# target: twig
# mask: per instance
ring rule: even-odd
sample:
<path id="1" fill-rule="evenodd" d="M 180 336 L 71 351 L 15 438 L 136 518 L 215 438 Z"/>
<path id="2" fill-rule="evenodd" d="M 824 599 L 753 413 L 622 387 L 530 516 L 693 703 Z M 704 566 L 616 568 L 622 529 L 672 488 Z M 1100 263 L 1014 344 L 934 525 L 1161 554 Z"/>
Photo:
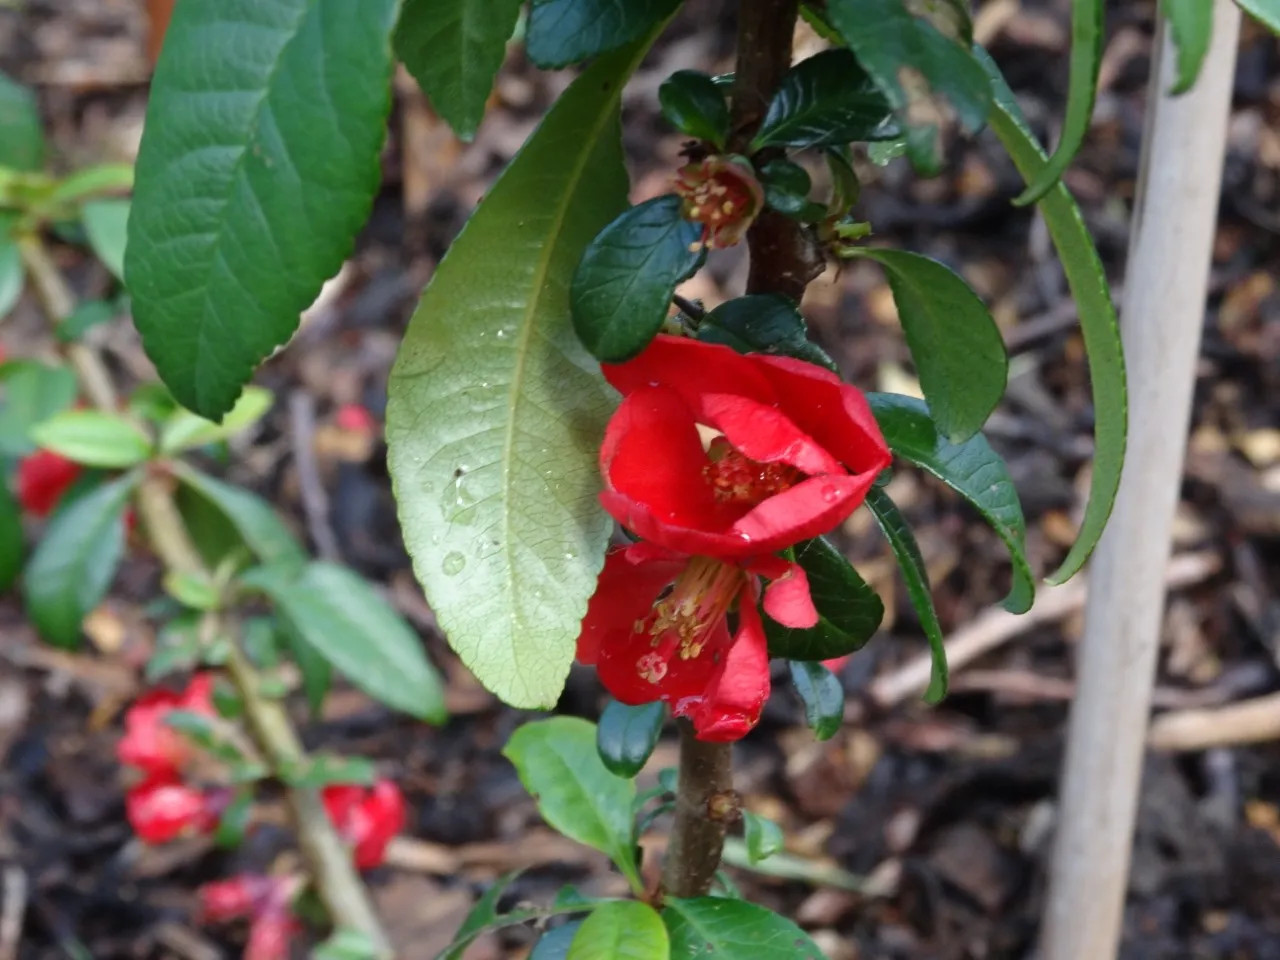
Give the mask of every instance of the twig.
<path id="1" fill-rule="evenodd" d="M 27 878 L 23 869 L 14 863 L 4 866 L 2 877 L 3 904 L 0 910 L 0 960 L 15 960 L 22 930 L 27 901 Z"/>
<path id="2" fill-rule="evenodd" d="M 1079 577 L 1065 585 L 1041 588 L 1030 612 L 1016 616 L 998 607 L 992 607 L 952 634 L 946 641 L 946 652 L 949 669 L 954 674 L 973 661 L 1018 636 L 1030 632 L 1041 625 L 1061 619 L 1083 608 L 1089 593 L 1086 578 Z M 919 693 L 928 685 L 933 662 L 928 654 L 921 654 L 872 683 L 869 692 L 870 699 L 878 708 L 887 709 Z M 1206 580 L 1221 568 L 1221 559 L 1215 552 L 1206 551 L 1181 555 L 1172 559 L 1166 568 L 1165 587 L 1171 591 Z"/>
<path id="3" fill-rule="evenodd" d="M 303 508 L 309 532 L 318 554 L 325 560 L 338 561 L 342 555 L 329 519 L 330 502 L 320 475 L 315 455 L 314 442 L 316 418 L 314 400 L 305 390 L 297 389 L 289 394 L 289 407 L 291 426 L 290 434 Z"/>
<path id="4" fill-rule="evenodd" d="M 338 837 L 316 790 L 292 787 L 287 791 L 299 844 L 311 870 L 315 886 L 334 925 L 360 930 L 370 941 L 378 958 L 390 958 L 393 952 L 347 850 Z M 300 743 L 281 702 L 260 696 L 257 673 L 232 643 L 225 668 L 240 696 L 253 740 L 277 771 L 306 759 Z M 141 481 L 136 498 L 138 512 L 148 532 L 153 549 L 168 569 L 207 577 L 207 569 L 186 528 L 172 496 L 172 478 L 154 469 Z M 25 237 L 20 241 L 24 261 L 28 265 L 37 298 L 51 322 L 60 324 L 74 307 L 74 297 L 38 237 Z M 71 360 L 90 400 L 101 409 L 115 409 L 116 401 L 109 374 L 92 348 L 80 344 L 79 360 Z"/>
<path id="5" fill-rule="evenodd" d="M 665 894 L 678 897 L 703 896 L 710 888 L 719 865 L 728 825 L 740 815 L 738 800 L 732 789 L 731 752 L 729 745 L 721 743 L 708 743 L 697 740 L 692 726 L 686 719 L 678 722 L 680 733 L 679 767 L 674 825 L 664 865 L 662 884 Z"/>
<path id="6" fill-rule="evenodd" d="M 1092 587 L 1078 659 L 1078 694 L 1071 711 L 1061 793 L 1062 816 L 1055 840 L 1040 945 L 1042 960 L 1114 957 L 1118 947 L 1165 593 L 1161 570 L 1169 559 L 1174 515 L 1179 494 L 1219 199 L 1241 12 L 1231 0 L 1215 0 L 1211 42 L 1196 85 L 1184 95 L 1172 96 L 1177 54 L 1164 17 L 1158 27 L 1122 311 L 1122 336 L 1131 387 L 1129 448 L 1115 507 L 1091 567 Z"/>
<path id="7" fill-rule="evenodd" d="M 1149 729 L 1147 743 L 1152 749 L 1175 751 L 1205 750 L 1212 747 L 1251 743 L 1280 739 L 1280 692 L 1214 709 L 1194 709 L 1166 713 L 1155 718 Z"/>
<path id="8" fill-rule="evenodd" d="M 706 315 L 707 311 L 700 305 L 679 294 L 673 294 L 672 301 L 681 311 L 695 321 L 701 321 Z"/>

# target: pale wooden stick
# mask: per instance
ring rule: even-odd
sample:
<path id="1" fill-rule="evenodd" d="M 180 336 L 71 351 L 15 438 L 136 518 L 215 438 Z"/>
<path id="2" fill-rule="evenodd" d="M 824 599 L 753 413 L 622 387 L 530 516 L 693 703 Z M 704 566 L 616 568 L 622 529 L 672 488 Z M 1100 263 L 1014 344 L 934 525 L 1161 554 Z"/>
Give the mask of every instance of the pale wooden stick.
<path id="1" fill-rule="evenodd" d="M 1162 571 L 1170 554 L 1172 526 L 1180 485 L 1217 211 L 1240 20 L 1239 10 L 1231 0 L 1214 0 L 1213 38 L 1198 81 L 1189 93 L 1171 98 L 1177 54 L 1162 19 L 1158 35 L 1122 311 L 1122 332 L 1130 383 L 1129 447 L 1116 506 L 1091 568 L 1091 583 L 1077 672 L 1078 694 L 1071 711 L 1058 826 L 1039 952 L 1041 960 L 1106 960 L 1117 954 L 1165 591 Z"/>
<path id="2" fill-rule="evenodd" d="M 1191 709 L 1167 713 L 1154 718 L 1146 740 L 1152 749 L 1175 751 L 1202 750 L 1217 746 L 1261 742 L 1280 738 L 1280 692 L 1212 709 Z"/>

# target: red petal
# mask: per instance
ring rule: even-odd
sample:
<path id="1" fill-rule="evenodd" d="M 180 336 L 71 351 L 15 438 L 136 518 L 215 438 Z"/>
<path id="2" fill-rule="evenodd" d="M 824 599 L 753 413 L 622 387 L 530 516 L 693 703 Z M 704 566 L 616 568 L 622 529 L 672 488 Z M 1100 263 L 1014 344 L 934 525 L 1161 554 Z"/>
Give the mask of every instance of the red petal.
<path id="1" fill-rule="evenodd" d="M 777 395 L 781 408 L 796 425 L 853 471 L 877 473 L 890 462 L 890 454 L 864 395 L 856 388 L 843 382 L 833 373 L 815 365 L 789 357 L 752 355 Z"/>
<path id="2" fill-rule="evenodd" d="M 708 394 L 736 394 L 770 405 L 777 399 L 769 381 L 755 365 L 752 358 L 740 354 L 728 347 L 660 333 L 640 355 L 622 364 L 605 364 L 602 369 L 607 380 L 625 396 L 646 387 L 662 385 L 678 391 L 690 409 L 702 420 L 702 398 Z"/>
<path id="3" fill-rule="evenodd" d="M 640 661 L 655 652 L 654 639 L 647 633 L 629 633 L 627 637 L 613 639 L 601 649 L 597 670 L 602 683 L 616 699 L 631 706 L 661 700 L 675 704 L 672 711 L 681 716 L 679 702 L 702 697 L 718 668 L 718 658 L 731 643 L 726 623 L 722 620 L 709 629 L 703 648 L 698 656 L 684 659 L 673 649 L 664 661 L 667 673 L 656 682 L 647 679 Z"/>
<path id="4" fill-rule="evenodd" d="M 56 506 L 66 491 L 78 478 L 82 469 L 80 465 L 50 451 L 39 450 L 20 461 L 17 470 L 17 498 L 25 511 L 39 517 L 47 516 Z"/>
<path id="5" fill-rule="evenodd" d="M 742 543 L 741 555 L 776 551 L 813 537 L 828 533 L 846 519 L 863 500 L 875 477 L 872 472 L 856 475 L 841 475 L 810 478 L 782 493 L 764 500 L 733 524 L 732 531 Z"/>
<path id="6" fill-rule="evenodd" d="M 722 668 L 702 699 L 691 707 L 686 714 L 694 724 L 697 738 L 704 741 L 721 742 L 739 740 L 755 726 L 770 692 L 769 659 L 763 625 L 755 606 L 754 589 L 744 588 L 739 605 L 739 630 L 725 658 Z"/>
<path id="7" fill-rule="evenodd" d="M 207 672 L 202 672 L 194 675 L 189 682 L 180 699 L 178 708 L 212 717 L 216 715 L 216 711 L 213 701 L 213 692 L 215 681 L 214 674 Z"/>
<path id="8" fill-rule="evenodd" d="M 789 464 L 810 475 L 842 474 L 846 472 L 840 462 L 795 425 L 787 415 L 773 406 L 731 394 L 712 394 L 703 398 L 707 424 L 721 431 L 730 444 L 747 457 L 758 462 L 780 462 Z"/>
<path id="9" fill-rule="evenodd" d="M 250 916 L 269 893 L 273 884 L 272 878 L 256 874 L 241 874 L 226 880 L 207 883 L 201 886 L 197 892 L 202 921 L 212 923 L 224 922 Z"/>
<path id="10" fill-rule="evenodd" d="M 686 564 L 688 559 L 645 559 L 653 550 L 646 544 L 637 544 L 626 550 L 616 550 L 608 553 L 596 589 L 589 603 L 577 644 L 577 660 L 584 665 L 596 665 L 602 645 L 626 641 L 632 632 L 635 622 L 646 617 L 663 588 L 672 583 Z"/>
<path id="11" fill-rule="evenodd" d="M 192 748 L 178 733 L 164 723 L 164 718 L 173 710 L 182 706 L 182 699 L 168 690 L 157 690 L 145 694 L 134 702 L 125 713 L 125 735 L 118 743 L 116 753 L 120 762 L 144 771 L 152 778 L 170 778 L 192 754 Z"/>
<path id="12" fill-rule="evenodd" d="M 153 844 L 163 843 L 192 832 L 205 832 L 213 826 L 204 794 L 193 788 L 171 781 L 150 780 L 129 790 L 126 796 L 126 816 L 135 832 L 145 842 Z"/>
<path id="13" fill-rule="evenodd" d="M 819 615 L 813 602 L 806 573 L 799 564 L 791 564 L 783 576 L 773 580 L 765 589 L 763 606 L 766 613 L 775 621 L 784 626 L 803 629 L 811 628 L 818 623 Z"/>
<path id="14" fill-rule="evenodd" d="M 249 935 L 244 954 L 244 960 L 288 960 L 291 940 L 300 930 L 300 922 L 283 908 L 265 911 L 254 920 L 250 927 Z"/>

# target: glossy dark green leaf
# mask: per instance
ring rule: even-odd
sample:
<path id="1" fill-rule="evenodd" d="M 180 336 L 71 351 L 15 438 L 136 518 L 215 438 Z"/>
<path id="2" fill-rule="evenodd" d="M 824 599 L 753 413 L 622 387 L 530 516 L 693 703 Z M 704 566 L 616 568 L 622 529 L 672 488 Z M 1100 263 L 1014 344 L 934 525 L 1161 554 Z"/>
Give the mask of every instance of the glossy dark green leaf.
<path id="1" fill-rule="evenodd" d="M 836 364 L 822 349 L 807 338 L 807 324 L 794 302 L 780 294 L 753 294 L 727 301 L 708 313 L 699 324 L 697 338 L 707 342 L 724 344 L 742 353 L 757 352 L 796 357 L 835 372 Z"/>
<path id="2" fill-rule="evenodd" d="M 82 221 L 92 250 L 98 258 L 118 280 L 123 281 L 124 261 L 127 242 L 127 226 L 131 204 L 127 199 L 109 198 L 90 201 L 84 204 L 81 209 Z"/>
<path id="3" fill-rule="evenodd" d="M 31 428 L 71 406 L 76 399 L 78 387 L 75 375 L 68 367 L 50 366 L 33 360 L 13 360 L 0 365 L 0 455 L 23 456 L 36 449 L 29 435 Z"/>
<path id="4" fill-rule="evenodd" d="M 926 567 L 913 533 L 899 510 L 883 489 L 874 488 L 867 495 L 866 502 L 896 556 L 912 604 L 916 611 L 929 644 L 932 658 L 932 670 L 930 682 L 924 696 L 926 703 L 935 704 L 945 698 L 948 682 L 948 669 L 942 631 L 933 606 Z"/>
<path id="5" fill-rule="evenodd" d="M 1127 384 L 1118 322 L 1103 267 L 1081 213 L 1068 189 L 1060 182 L 1041 199 L 1039 207 L 1059 255 L 1071 292 L 1076 302 L 1089 363 L 1095 422 L 1095 445 L 1090 496 L 1077 539 L 1057 571 L 1046 579 L 1051 583 L 1064 583 L 1082 568 L 1098 542 L 1115 501 L 1127 444 Z M 997 102 L 991 116 L 992 128 L 1024 177 L 1030 179 L 1045 163 L 1045 155 L 1030 132 L 1011 92 L 987 52 L 975 47 L 975 53 L 991 76 Z"/>
<path id="6" fill-rule="evenodd" d="M 41 636 L 60 647 L 73 648 L 79 644 L 82 620 L 105 596 L 123 553 L 125 537 L 123 512 L 138 477 L 130 474 L 96 488 L 58 510 L 48 524 L 23 573 L 24 598 L 27 614 Z"/>
<path id="7" fill-rule="evenodd" d="M 7 591 L 13 584 L 21 570 L 25 553 L 25 547 L 20 506 L 4 478 L 0 476 L 0 593 Z"/>
<path id="8" fill-rule="evenodd" d="M 707 73 L 691 70 L 679 70 L 662 82 L 659 89 L 659 102 L 663 115 L 676 130 L 689 136 L 710 142 L 719 148 L 723 147 L 729 131 L 730 117 L 728 104 L 723 91 Z"/>
<path id="9" fill-rule="evenodd" d="M 1177 79 L 1170 92 L 1174 94 L 1184 93 L 1192 87 L 1198 75 L 1211 41 L 1214 0 L 1168 0 L 1160 9 L 1168 22 L 1177 52 Z"/>
<path id="10" fill-rule="evenodd" d="M 303 312 L 349 255 L 378 187 L 393 64 L 390 42 L 399 0 L 185 0 L 175 8 L 151 87 L 128 234 L 126 271 L 136 324 L 164 382 L 186 407 L 215 420 L 231 408 L 256 365 L 292 335 Z"/>
<path id="11" fill-rule="evenodd" d="M 91 329 L 114 319 L 117 313 L 116 309 L 110 302 L 99 300 L 82 301 L 57 327 L 55 332 L 61 342 L 72 342 L 80 338 Z"/>
<path id="12" fill-rule="evenodd" d="M 557 717 L 523 724 L 512 735 L 502 753 L 515 765 L 522 783 L 535 800 L 540 814 L 553 828 L 568 837 L 607 854 L 637 889 L 641 889 L 634 849 L 634 829 L 631 812 L 635 791 L 634 782 L 614 775 L 606 768 L 597 751 L 595 726 L 579 718 Z"/>
<path id="13" fill-rule="evenodd" d="M 395 51 L 439 113 L 462 139 L 470 140 L 478 127 L 519 15 L 522 0 L 405 0 L 394 35 Z"/>
<path id="14" fill-rule="evenodd" d="M 799 149 L 866 141 L 893 139 L 901 135 L 901 128 L 894 115 L 894 109 L 878 85 L 849 50 L 837 48 L 821 52 L 800 62 L 786 74 L 770 103 L 760 129 L 752 143 L 753 150 L 768 146 L 786 146 Z"/>
<path id="15" fill-rule="evenodd" d="M 587 244 L 626 204 L 628 184 L 620 145 L 619 98 L 623 84 L 648 46 L 642 43 L 596 60 L 561 97 L 488 193 L 438 268 L 410 323 L 390 378 L 386 432 L 402 530 L 419 579 L 453 649 L 486 687 L 508 703 L 525 708 L 548 707 L 557 701 L 573 659 L 581 620 L 595 586 L 612 525 L 596 499 L 600 484 L 597 456 L 607 419 L 617 401 L 571 328 L 568 286 Z"/>
<path id="16" fill-rule="evenodd" d="M 819 615 L 818 625 L 805 629 L 785 627 L 765 615 L 764 620 L 771 656 L 797 660 L 820 661 L 846 655 L 861 648 L 874 634 L 883 619 L 884 608 L 880 597 L 858 574 L 844 555 L 825 538 L 819 537 L 806 541 L 795 548 L 795 559 L 807 574 L 812 598 Z"/>
<path id="17" fill-rule="evenodd" d="M 785 839 L 781 827 L 773 820 L 763 817 L 748 810 L 743 810 L 744 837 L 750 862 L 754 865 L 784 849 Z"/>
<path id="18" fill-rule="evenodd" d="M 789 664 L 791 679 L 804 707 L 806 720 L 817 740 L 826 741 L 836 734 L 843 724 L 845 701 L 844 689 L 838 677 L 821 662 L 791 660 Z"/>
<path id="19" fill-rule="evenodd" d="M 568 950 L 567 960 L 670 960 L 671 955 L 667 931 L 659 914 L 646 903 L 632 900 L 609 902 L 596 907 L 582 923 Z"/>
<path id="20" fill-rule="evenodd" d="M 533 0 L 526 31 L 526 50 L 531 60 L 541 68 L 560 68 L 618 48 L 642 37 L 672 14 L 679 4 L 679 0 Z"/>
<path id="21" fill-rule="evenodd" d="M 803 167 L 787 159 L 778 158 L 768 162 L 758 170 L 760 180 L 765 192 L 765 201 L 769 207 L 789 216 L 801 219 L 819 219 L 827 213 L 824 207 L 809 200 L 808 195 L 812 185 L 810 177 Z"/>
<path id="22" fill-rule="evenodd" d="M 597 729 L 597 749 L 601 759 L 610 772 L 619 777 L 632 778 L 644 767 L 658 742 L 667 713 L 665 704 L 656 702 L 633 707 L 610 699 L 601 716 Z"/>
<path id="23" fill-rule="evenodd" d="M 325 562 L 313 562 L 300 569 L 290 564 L 283 567 L 258 567 L 242 575 L 243 584 L 267 593 L 279 613 L 304 640 L 356 686 L 388 706 L 435 724 L 446 719 L 442 684 L 438 673 L 426 658 L 420 638 L 368 582 L 345 567 Z"/>
<path id="24" fill-rule="evenodd" d="M 867 73 L 872 76 L 907 127 L 908 150 L 916 166 L 933 174 L 941 170 L 936 98 L 943 98 L 952 106 L 963 128 L 974 133 L 984 125 L 992 100 L 989 80 L 969 52 L 926 20 L 913 17 L 905 0 L 829 0 L 827 11 L 830 22 L 839 31 Z"/>
<path id="25" fill-rule="evenodd" d="M 38 447 L 57 453 L 68 459 L 85 465 L 106 468 L 128 468 L 145 461 L 152 453 L 151 441 L 137 425 L 123 416 L 96 410 L 86 409 L 62 411 L 32 427 L 28 434 Z"/>
<path id="26" fill-rule="evenodd" d="M 32 92 L 0 71 L 0 167 L 25 172 L 39 171 L 44 163 L 45 146 L 40 115 L 36 101 Z"/>
<path id="27" fill-rule="evenodd" d="M 1274 33 L 1280 36 L 1280 0 L 1237 0 L 1237 4 Z"/>
<path id="28" fill-rule="evenodd" d="M 807 934 L 793 922 L 763 907 L 740 900 L 718 897 L 667 898 L 662 916 L 670 934 L 671 958 L 721 958 L 729 960 L 825 960 L 825 956 Z"/>
<path id="29" fill-rule="evenodd" d="M 943 434 L 957 444 L 975 435 L 1003 396 L 1007 379 L 1008 358 L 1000 331 L 981 299 L 959 275 L 935 260 L 907 251 L 879 248 L 859 247 L 856 254 L 879 262 L 886 270 L 902 326 L 932 417 Z"/>
<path id="30" fill-rule="evenodd" d="M 578 931 L 582 925 L 582 921 L 575 920 L 547 931 L 538 941 L 529 957 L 529 960 L 567 960 L 569 949 Z"/>
<path id="31" fill-rule="evenodd" d="M 1031 177 L 1022 194 L 1012 202 L 1019 206 L 1028 205 L 1041 199 L 1059 180 L 1082 144 L 1090 126 L 1097 90 L 1098 76 L 1101 63 L 1105 22 L 1104 0 L 1073 0 L 1070 78 L 1066 113 L 1058 145 L 1048 162 Z M 1202 0 L 1210 7 L 1208 0 Z"/>
<path id="32" fill-rule="evenodd" d="M 873 393 L 867 396 L 886 441 L 894 454 L 925 469 L 959 493 L 980 512 L 1008 547 L 1013 565 L 1013 580 L 1010 592 L 1003 602 L 1006 609 L 1016 613 L 1026 612 L 1034 602 L 1035 588 L 1034 579 L 1025 555 L 1025 522 L 1017 492 L 1004 461 L 979 433 L 961 444 L 953 444 L 939 434 L 924 402 L 908 396 Z"/>
<path id="33" fill-rule="evenodd" d="M 838 215 L 846 215 L 860 197 L 861 184 L 853 165 L 848 147 L 837 146 L 824 150 L 823 155 L 832 179 L 832 196 L 828 212 Z M 868 146 L 869 151 L 884 143 L 875 143 Z M 887 143 L 899 143 L 899 139 Z"/>
<path id="34" fill-rule="evenodd" d="M 16 305 L 21 296 L 24 284 L 24 270 L 18 245 L 5 233 L 0 230 L 0 320 L 4 319 Z"/>
<path id="35" fill-rule="evenodd" d="M 174 472 L 182 483 L 211 504 L 229 521 L 242 541 L 263 563 L 278 566 L 285 564 L 300 566 L 306 562 L 307 555 L 271 506 L 259 497 L 245 489 L 221 481 L 181 463 L 174 465 Z"/>
<path id="36" fill-rule="evenodd" d="M 574 330 L 594 357 L 604 362 L 622 362 L 640 353 L 659 331 L 666 318 L 675 286 L 695 270 L 702 257 L 701 226 L 683 218 L 680 198 L 671 193 L 634 206 L 612 221 L 588 246 L 572 279 L 571 302 Z"/>

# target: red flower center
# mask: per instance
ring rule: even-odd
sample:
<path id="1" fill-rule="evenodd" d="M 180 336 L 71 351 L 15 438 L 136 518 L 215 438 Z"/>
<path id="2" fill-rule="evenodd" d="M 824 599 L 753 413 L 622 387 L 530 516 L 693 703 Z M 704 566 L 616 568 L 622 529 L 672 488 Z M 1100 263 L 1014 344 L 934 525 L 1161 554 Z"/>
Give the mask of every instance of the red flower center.
<path id="1" fill-rule="evenodd" d="M 674 184 L 675 192 L 683 199 L 682 214 L 689 221 L 703 225 L 703 236 L 695 248 L 702 244 L 714 248 L 722 248 L 736 244 L 758 213 L 763 203 L 763 191 L 747 161 L 715 157 L 696 163 L 687 164 L 679 170 Z"/>
<path id="2" fill-rule="evenodd" d="M 791 488 L 806 476 L 795 467 L 784 463 L 763 463 L 744 456 L 721 437 L 713 440 L 707 454 L 711 461 L 703 467 L 702 473 L 718 502 L 725 503 L 754 505 Z"/>
<path id="3" fill-rule="evenodd" d="M 657 685 L 666 677 L 673 656 L 687 661 L 698 657 L 703 653 L 710 630 L 723 620 L 741 588 L 745 575 L 740 568 L 707 557 L 694 557 L 676 580 L 670 594 L 656 603 L 648 617 L 636 622 L 634 629 L 638 633 L 648 633 L 653 650 L 637 659 L 637 670 L 640 678 Z"/>

